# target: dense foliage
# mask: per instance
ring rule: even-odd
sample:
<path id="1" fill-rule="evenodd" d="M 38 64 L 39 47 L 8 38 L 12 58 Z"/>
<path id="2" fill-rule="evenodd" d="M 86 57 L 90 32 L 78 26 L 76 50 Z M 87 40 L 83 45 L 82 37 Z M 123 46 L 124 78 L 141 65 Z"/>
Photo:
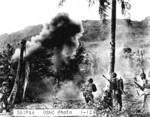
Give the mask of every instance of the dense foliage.
<path id="1" fill-rule="evenodd" d="M 7 43 L 6 49 L 2 52 L 0 54 L 0 71 L 1 79 L 5 78 L 9 73 L 10 75 L 12 71 L 11 66 L 12 68 L 11 59 L 12 54 L 13 56 L 14 50 L 14 49 L 12 45 L 8 44 Z"/>

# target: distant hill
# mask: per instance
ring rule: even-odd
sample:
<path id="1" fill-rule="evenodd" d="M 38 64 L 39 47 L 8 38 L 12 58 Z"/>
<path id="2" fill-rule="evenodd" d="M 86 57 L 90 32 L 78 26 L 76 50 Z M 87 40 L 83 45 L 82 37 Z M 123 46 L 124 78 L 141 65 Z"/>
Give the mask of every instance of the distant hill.
<path id="1" fill-rule="evenodd" d="M 26 39 L 30 39 L 31 37 L 36 35 L 39 34 L 39 33 L 42 29 L 42 25 L 40 24 L 35 26 L 30 26 L 22 30 L 9 34 L 6 33 L 2 35 L 0 35 L 0 51 L 1 51 L 5 48 L 7 43 L 11 43 L 14 47 L 17 47 L 19 42 L 21 41 L 19 40 Z"/>
<path id="2" fill-rule="evenodd" d="M 116 36 L 117 40 L 127 40 L 125 39 L 134 40 L 140 40 L 147 37 L 149 35 L 150 29 L 150 18 L 148 17 L 143 20 L 144 21 L 139 22 L 137 21 L 121 20 L 117 20 Z M 80 39 L 86 42 L 101 41 L 102 41 L 106 40 L 110 38 L 110 21 L 108 21 L 107 25 L 102 24 L 100 21 L 94 20 L 85 20 L 87 21 L 82 21 L 84 29 L 84 34 L 82 38 Z M 15 32 L 16 33 L 6 34 L 0 35 L 0 51 L 2 51 L 5 47 L 7 43 L 12 43 L 16 48 L 19 41 L 23 39 L 30 39 L 32 36 L 37 35 L 39 34 L 42 29 L 42 25 L 40 23 L 39 25 L 31 26 L 28 27 L 22 30 Z"/>

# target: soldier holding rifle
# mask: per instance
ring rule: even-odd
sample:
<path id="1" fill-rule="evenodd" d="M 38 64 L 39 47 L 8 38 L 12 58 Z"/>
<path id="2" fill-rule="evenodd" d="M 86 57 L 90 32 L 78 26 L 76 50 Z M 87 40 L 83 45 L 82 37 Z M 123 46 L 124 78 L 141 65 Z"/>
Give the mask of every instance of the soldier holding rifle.
<path id="1" fill-rule="evenodd" d="M 140 76 L 142 80 L 142 84 L 140 85 L 135 78 L 134 82 L 139 89 L 140 87 L 140 89 L 142 92 L 141 96 L 143 96 L 144 94 L 143 107 L 146 112 L 150 112 L 150 84 L 148 80 L 146 79 L 146 75 L 143 71 L 140 75 Z"/>
<path id="2" fill-rule="evenodd" d="M 110 85 L 109 89 L 110 87 L 110 92 L 112 95 L 113 100 L 112 98 L 113 102 L 112 103 L 114 106 L 116 101 L 119 106 L 119 109 L 121 112 L 122 108 L 122 95 L 124 92 L 124 87 L 123 80 L 124 79 L 120 78 L 121 79 L 117 78 L 117 74 L 116 73 L 112 73 L 111 75 L 111 79 L 110 80 L 103 75 L 103 77 L 109 81 Z"/>

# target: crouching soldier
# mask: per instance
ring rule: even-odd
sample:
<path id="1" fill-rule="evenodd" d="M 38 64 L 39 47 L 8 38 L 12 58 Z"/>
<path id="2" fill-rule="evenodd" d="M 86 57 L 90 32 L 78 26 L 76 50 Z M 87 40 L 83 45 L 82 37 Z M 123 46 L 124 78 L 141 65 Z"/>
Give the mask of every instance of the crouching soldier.
<path id="1" fill-rule="evenodd" d="M 92 92 L 96 92 L 97 90 L 96 86 L 93 82 L 93 80 L 91 77 L 88 81 L 88 82 L 83 89 L 83 95 L 85 99 L 85 101 L 88 105 L 89 102 L 94 102 L 94 97 L 92 93 Z"/>
<path id="2" fill-rule="evenodd" d="M 104 89 L 104 93 L 101 100 L 102 102 L 103 108 L 105 109 L 106 108 L 110 108 L 108 109 L 112 110 L 112 105 L 113 107 L 112 101 L 112 97 L 110 89 Z"/>
<path id="3" fill-rule="evenodd" d="M 2 83 L 2 87 L 0 89 L 0 96 L 1 94 L 0 100 L 1 106 L 0 104 L 1 108 L 0 106 L 1 110 L 2 112 L 5 108 L 6 111 L 10 110 L 8 108 L 8 104 L 7 99 L 9 95 L 10 92 L 9 87 L 9 83 L 5 81 Z"/>

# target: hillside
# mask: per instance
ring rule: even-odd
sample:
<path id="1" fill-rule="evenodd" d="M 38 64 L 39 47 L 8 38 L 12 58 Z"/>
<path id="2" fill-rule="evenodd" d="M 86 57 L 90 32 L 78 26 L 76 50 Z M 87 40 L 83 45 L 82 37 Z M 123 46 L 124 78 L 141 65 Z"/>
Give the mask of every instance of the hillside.
<path id="1" fill-rule="evenodd" d="M 43 25 L 37 25 L 35 26 L 30 26 L 22 30 L 9 34 L 5 33 L 5 34 L 0 35 L 0 51 L 2 51 L 5 47 L 7 43 L 11 43 L 14 47 L 17 47 L 19 42 L 21 41 L 19 40 L 26 39 L 31 39 L 29 38 L 35 35 L 39 34 L 40 30 L 41 32 L 42 26 Z"/>
<path id="2" fill-rule="evenodd" d="M 135 21 L 131 21 L 129 25 L 127 22 L 127 20 L 117 20 L 116 36 L 117 40 L 124 40 L 128 39 L 132 42 L 133 41 L 139 41 L 144 38 L 148 36 L 149 36 L 150 28 L 149 22 L 150 20 L 148 17 L 144 20 L 140 22 Z M 83 22 L 84 32 L 83 37 L 80 39 L 86 42 L 101 41 L 102 41 L 106 40 L 110 38 L 110 21 L 108 21 L 107 26 L 99 22 L 101 21 L 91 20 L 87 20 L 85 21 L 81 21 Z M 11 43 L 12 44 L 16 47 L 20 41 L 20 40 L 25 39 L 29 39 L 33 36 L 39 34 L 39 33 L 42 29 L 42 25 L 38 24 L 40 25 L 30 26 L 22 30 L 9 34 L 5 33 L 5 34 L 0 35 L 0 51 L 2 51 L 5 47 L 7 43 Z"/>

